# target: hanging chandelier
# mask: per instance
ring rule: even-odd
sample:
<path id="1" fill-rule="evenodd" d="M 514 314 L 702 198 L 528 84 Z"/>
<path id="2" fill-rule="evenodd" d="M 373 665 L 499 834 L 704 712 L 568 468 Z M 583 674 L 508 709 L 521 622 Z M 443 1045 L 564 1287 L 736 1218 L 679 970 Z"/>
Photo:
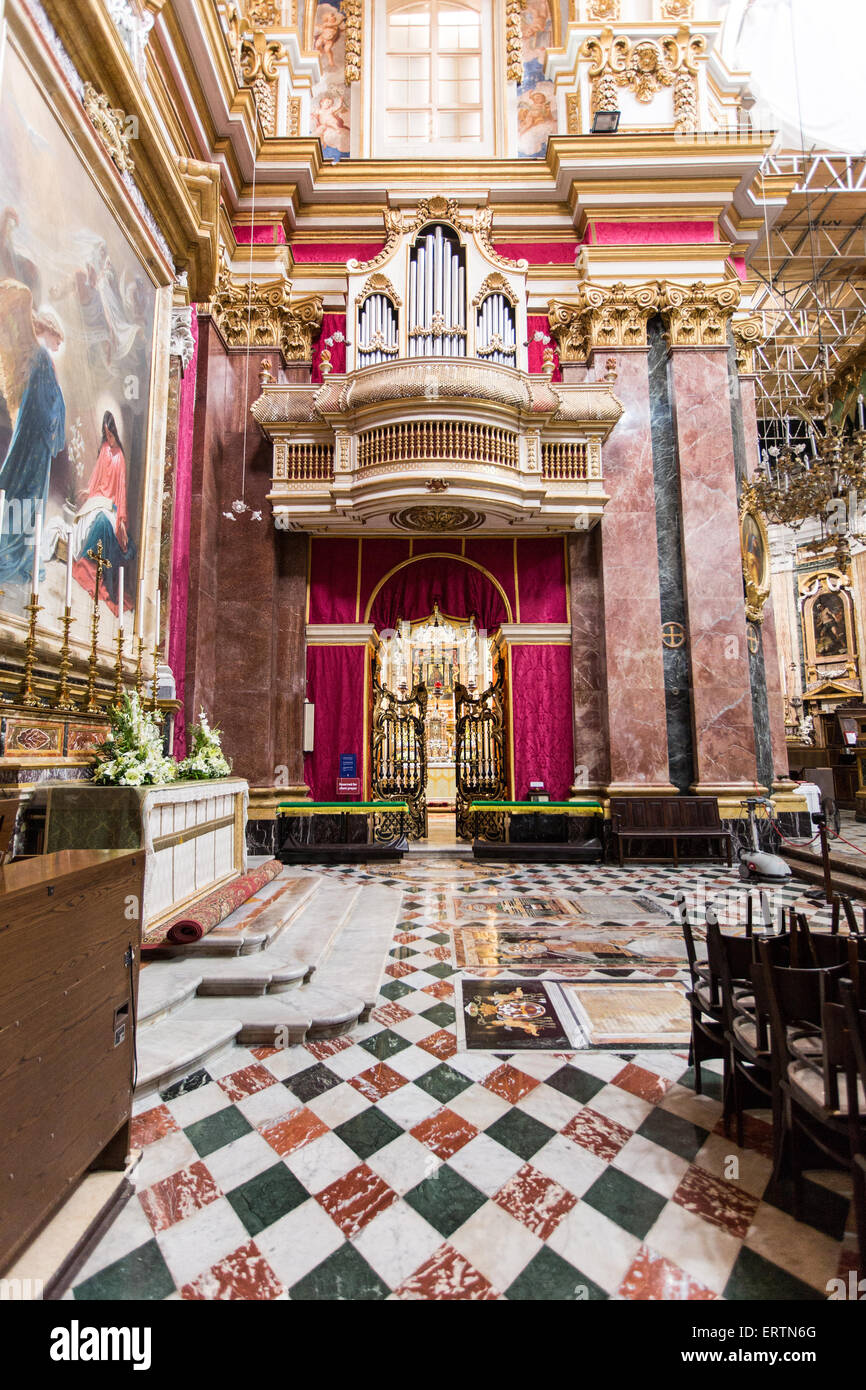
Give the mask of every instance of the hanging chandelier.
<path id="1" fill-rule="evenodd" d="M 761 451 L 761 471 L 751 480 L 754 500 L 768 520 L 796 530 L 809 520 L 817 520 L 821 529 L 820 537 L 805 548 L 817 550 L 825 547 L 829 538 L 835 538 L 841 555 L 847 555 L 847 538 L 857 514 L 857 495 L 866 493 L 866 434 L 863 396 L 857 398 L 856 423 L 843 417 L 835 419 L 825 369 L 820 388 L 819 406 L 814 415 L 803 417 L 796 432 L 807 437 L 793 440 L 788 417 L 784 421 L 784 438 Z"/>

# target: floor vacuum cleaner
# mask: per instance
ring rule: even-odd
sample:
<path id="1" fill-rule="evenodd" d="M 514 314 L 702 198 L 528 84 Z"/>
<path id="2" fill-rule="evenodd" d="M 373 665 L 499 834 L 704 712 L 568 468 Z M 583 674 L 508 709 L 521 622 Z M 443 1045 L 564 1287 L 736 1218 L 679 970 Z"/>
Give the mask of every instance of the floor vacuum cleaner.
<path id="1" fill-rule="evenodd" d="M 738 851 L 740 878 L 748 882 L 784 882 L 791 878 L 791 870 L 788 864 L 778 855 L 761 849 L 757 818 L 757 807 L 764 806 L 771 818 L 775 816 L 775 809 L 772 802 L 766 796 L 745 799 L 741 804 L 748 810 L 750 845 L 740 847 Z"/>

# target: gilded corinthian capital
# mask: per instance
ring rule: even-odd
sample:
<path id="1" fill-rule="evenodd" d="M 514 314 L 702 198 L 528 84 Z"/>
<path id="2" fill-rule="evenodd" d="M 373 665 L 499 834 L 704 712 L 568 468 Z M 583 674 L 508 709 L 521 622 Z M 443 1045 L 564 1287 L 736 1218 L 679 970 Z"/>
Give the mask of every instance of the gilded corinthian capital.
<path id="1" fill-rule="evenodd" d="M 634 285 L 618 282 L 608 287 L 584 281 L 579 284 L 576 298 L 568 300 L 551 300 L 549 306 L 549 320 L 551 332 L 557 340 L 561 361 L 584 360 L 590 351 L 596 348 L 646 347 L 647 343 L 647 322 L 657 308 L 658 290 L 655 284 Z"/>
<path id="2" fill-rule="evenodd" d="M 750 375 L 755 373 L 755 349 L 766 336 L 762 316 L 758 314 L 734 320 L 732 328 L 736 354 L 737 372 L 741 375 Z"/>
<path id="3" fill-rule="evenodd" d="M 225 261 L 219 272 L 216 292 L 210 304 L 210 311 L 229 347 L 261 347 L 280 348 L 286 361 L 309 361 L 311 357 L 312 336 L 321 324 L 323 311 L 321 296 L 315 295 L 293 300 L 291 296 L 292 282 L 283 276 L 260 282 L 234 276 Z"/>
<path id="4" fill-rule="evenodd" d="M 664 321 L 670 347 L 693 347 L 724 346 L 726 342 L 726 324 L 739 304 L 741 289 L 740 281 L 735 279 L 712 285 L 700 281 L 689 284 L 680 284 L 669 281 L 659 282 L 658 307 Z"/>

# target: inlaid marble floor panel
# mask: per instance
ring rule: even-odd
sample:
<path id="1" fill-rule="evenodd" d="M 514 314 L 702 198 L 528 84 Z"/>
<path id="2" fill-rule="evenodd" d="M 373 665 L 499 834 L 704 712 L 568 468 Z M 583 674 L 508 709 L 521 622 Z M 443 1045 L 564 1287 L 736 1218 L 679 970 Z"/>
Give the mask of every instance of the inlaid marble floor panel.
<path id="1" fill-rule="evenodd" d="M 849 1191 L 844 1174 L 812 1173 L 807 1181 L 806 1223 L 793 1220 L 790 1190 L 770 1188 L 770 1127 L 766 1114 L 749 1116 L 742 1151 L 721 1132 L 720 1075 L 705 1075 L 705 1095 L 696 1096 L 685 1050 L 458 1051 L 451 905 L 455 896 L 513 899 L 522 895 L 646 894 L 670 906 L 678 889 L 686 890 L 701 921 L 707 901 L 717 899 L 723 922 L 736 920 L 743 898 L 735 873 L 719 868 L 498 867 L 414 856 L 398 866 L 321 869 L 342 882 L 389 882 L 404 890 L 403 907 L 374 1015 L 350 1036 L 286 1049 L 235 1047 L 210 1069 L 200 1069 L 136 1109 L 134 1143 L 142 1149 L 135 1194 L 80 1270 L 69 1299 L 514 1300 L 638 1299 L 824 1300 L 828 1280 L 854 1266 Z M 796 885 L 779 896 L 816 914 Z"/>

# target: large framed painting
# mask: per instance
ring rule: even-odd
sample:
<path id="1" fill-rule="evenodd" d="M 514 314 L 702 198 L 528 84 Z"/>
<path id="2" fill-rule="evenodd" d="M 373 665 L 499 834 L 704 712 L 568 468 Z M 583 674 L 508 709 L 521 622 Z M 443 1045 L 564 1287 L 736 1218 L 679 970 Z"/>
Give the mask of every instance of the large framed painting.
<path id="1" fill-rule="evenodd" d="M 835 568 L 828 568 L 801 577 L 800 584 L 803 642 L 806 660 L 806 694 L 814 697 L 816 693 L 854 693 L 859 690 L 856 630 L 850 576 Z"/>
<path id="2" fill-rule="evenodd" d="M 146 569 L 151 576 L 156 560 L 147 522 L 161 483 L 151 476 L 162 446 L 153 433 L 155 358 L 168 365 L 155 346 L 170 295 L 156 259 L 143 251 L 141 220 L 71 94 L 46 83 L 14 42 L 5 47 L 0 85 L 0 487 L 4 495 L 0 541 L 0 611 L 21 619 L 33 585 L 36 514 L 42 512 L 39 561 L 41 628 L 55 632 L 64 609 L 70 557 L 74 641 L 86 643 L 99 545 L 107 563 L 100 587 L 100 647 L 109 647 L 117 625 L 120 572 L 124 575 L 124 611 L 131 616 Z M 74 121 L 62 119 L 56 105 L 58 89 L 75 114 Z"/>

